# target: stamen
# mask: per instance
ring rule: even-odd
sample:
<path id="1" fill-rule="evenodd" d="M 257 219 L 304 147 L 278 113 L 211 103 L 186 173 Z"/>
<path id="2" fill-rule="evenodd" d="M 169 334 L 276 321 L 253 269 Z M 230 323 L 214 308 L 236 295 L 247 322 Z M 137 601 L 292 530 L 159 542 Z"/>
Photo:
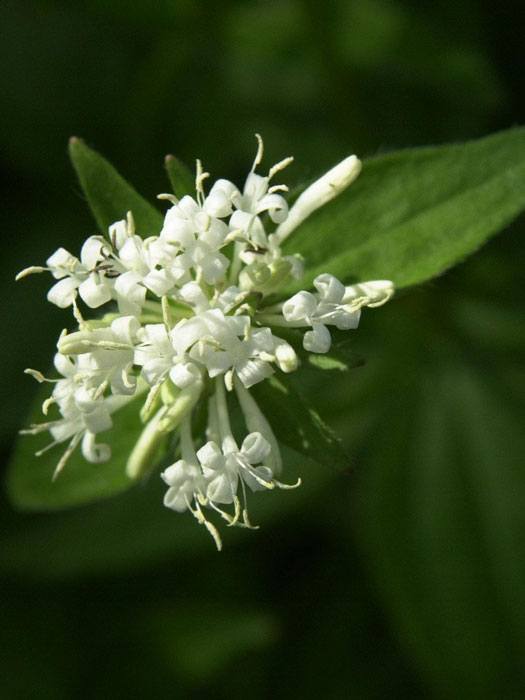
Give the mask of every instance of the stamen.
<path id="1" fill-rule="evenodd" d="M 268 175 L 268 180 L 271 180 L 274 175 L 278 172 L 282 171 L 284 169 L 293 162 L 294 158 L 292 157 L 287 157 L 276 164 L 270 168 Z M 277 187 L 282 187 L 281 185 Z M 287 188 L 284 190 L 287 191 Z"/>
<path id="2" fill-rule="evenodd" d="M 211 175 L 207 172 L 203 171 L 202 162 L 197 158 L 196 165 L 196 174 L 195 185 L 198 199 L 200 204 L 202 205 L 204 200 L 204 193 L 203 182 Z"/>
<path id="3" fill-rule="evenodd" d="M 163 194 L 158 194 L 156 198 L 159 200 L 172 202 L 171 203 L 176 206 L 179 202 L 179 200 L 174 194 L 168 193 L 161 193 Z"/>
<path id="4" fill-rule="evenodd" d="M 214 525 L 206 519 L 202 512 L 199 504 L 195 501 L 195 510 L 192 507 L 186 495 L 185 498 L 188 508 L 193 515 L 196 519 L 199 524 L 204 525 L 214 540 L 216 546 L 218 551 L 221 551 L 222 547 L 222 542 L 219 533 Z"/>
<path id="5" fill-rule="evenodd" d="M 281 185 L 277 185 L 271 186 L 268 190 L 268 194 L 272 194 L 276 192 L 288 192 L 289 190 L 288 186 L 287 186 L 283 184 Z"/>
<path id="6" fill-rule="evenodd" d="M 260 527 L 252 525 L 249 519 L 247 505 L 246 488 L 244 483 L 241 478 L 241 485 L 243 497 L 243 501 L 244 507 L 242 511 L 243 521 L 243 525 L 248 529 L 256 530 Z"/>
<path id="7" fill-rule="evenodd" d="M 47 416 L 48 414 L 49 408 L 56 402 L 55 397 L 51 396 L 44 401 L 42 405 L 42 413 Z"/>
<path id="8" fill-rule="evenodd" d="M 67 448 L 60 459 L 56 467 L 52 477 L 53 483 L 58 477 L 64 468 L 67 462 L 71 456 L 78 445 L 83 433 L 79 431 L 73 438 L 69 444 Z"/>
<path id="9" fill-rule="evenodd" d="M 237 459 L 237 461 L 242 468 L 246 470 L 260 485 L 270 490 L 275 489 L 275 481 L 267 481 L 258 475 L 255 468 L 245 463 L 241 459 Z"/>
<path id="10" fill-rule="evenodd" d="M 140 413 L 141 422 L 146 423 L 150 418 L 152 413 L 156 406 L 156 401 L 158 397 L 164 381 L 166 374 L 165 372 L 157 383 L 151 387 L 146 398 L 145 402 L 141 408 Z"/>
<path id="11" fill-rule="evenodd" d="M 169 301 L 167 296 L 161 296 L 161 306 L 162 312 L 163 322 L 169 332 L 174 326 L 172 312 L 171 314 L 171 309 L 169 305 Z"/>
<path id="12" fill-rule="evenodd" d="M 251 170 L 252 174 L 256 168 L 261 162 L 263 157 L 264 151 L 264 147 L 263 140 L 260 134 L 256 133 L 255 136 L 258 145 L 256 154 Z"/>
<path id="13" fill-rule="evenodd" d="M 36 435 L 46 431 L 52 426 L 57 424 L 56 423 L 60 421 L 51 421 L 37 424 L 33 424 L 28 428 L 22 429 L 18 431 L 20 435 Z"/>
<path id="14" fill-rule="evenodd" d="M 281 482 L 274 479 L 274 483 L 279 489 L 284 490 L 292 490 L 297 488 L 301 486 L 302 482 L 301 478 L 298 478 L 295 484 L 286 484 Z"/>
<path id="15" fill-rule="evenodd" d="M 41 456 L 59 444 L 60 444 L 59 441 L 54 441 L 49 444 L 43 448 L 39 450 L 34 453 L 36 457 L 40 457 Z"/>
<path id="16" fill-rule="evenodd" d="M 81 330 L 84 328 L 86 324 L 84 319 L 76 302 L 76 299 L 73 299 L 72 305 L 73 307 L 73 313 L 74 317 L 78 324 Z"/>
<path id="17" fill-rule="evenodd" d="M 49 270 L 49 268 L 38 266 L 31 266 L 24 269 L 18 273 L 15 277 L 15 281 L 18 281 L 32 274 L 45 272 Z"/>
<path id="18" fill-rule="evenodd" d="M 40 371 L 30 368 L 24 369 L 24 373 L 32 377 L 40 383 L 57 383 L 60 379 L 52 379 L 46 378 Z"/>
<path id="19" fill-rule="evenodd" d="M 134 235 L 135 233 L 135 223 L 132 211 L 128 211 L 126 216 L 127 228 L 127 233 L 130 237 Z"/>

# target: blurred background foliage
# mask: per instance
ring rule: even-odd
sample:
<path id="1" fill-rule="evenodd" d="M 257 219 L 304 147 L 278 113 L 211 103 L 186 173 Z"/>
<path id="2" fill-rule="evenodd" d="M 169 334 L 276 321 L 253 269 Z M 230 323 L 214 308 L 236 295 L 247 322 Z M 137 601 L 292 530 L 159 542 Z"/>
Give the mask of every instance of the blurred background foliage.
<path id="1" fill-rule="evenodd" d="M 305 389 L 346 442 L 354 467 L 345 475 L 298 464 L 306 485 L 302 491 L 253 499 L 255 517 L 264 526 L 259 533 L 229 533 L 220 557 L 198 527 L 160 507 L 161 484 L 154 480 L 112 501 L 58 514 L 19 514 L 3 499 L 0 515 L 0 694 L 1 698 L 265 697 L 338 698 L 518 698 L 525 693 L 525 539 L 524 388 L 525 313 L 519 296 L 524 270 L 523 221 L 519 221 L 470 260 L 433 283 L 407 291 L 382 310 L 365 315 L 354 347 L 368 362 L 347 375 L 310 379 Z M 253 155 L 255 130 L 265 135 L 269 163 L 290 153 L 297 157 L 288 182 L 309 178 L 351 151 L 367 156 L 405 146 L 465 140 L 525 121 L 522 44 L 517 0 L 496 5 L 485 0 L 329 0 L 226 0 L 222 2 L 93 0 L 5 2 L 0 5 L 3 216 L 1 447 L 4 464 L 36 388 L 22 369 L 47 366 L 65 315 L 44 302 L 48 281 L 40 277 L 14 287 L 15 271 L 40 262 L 61 243 L 74 251 L 95 229 L 66 156 L 66 138 L 75 133 L 102 152 L 149 198 L 167 187 L 161 160 L 170 151 L 188 162 L 201 156 L 212 174 L 240 179 Z"/>

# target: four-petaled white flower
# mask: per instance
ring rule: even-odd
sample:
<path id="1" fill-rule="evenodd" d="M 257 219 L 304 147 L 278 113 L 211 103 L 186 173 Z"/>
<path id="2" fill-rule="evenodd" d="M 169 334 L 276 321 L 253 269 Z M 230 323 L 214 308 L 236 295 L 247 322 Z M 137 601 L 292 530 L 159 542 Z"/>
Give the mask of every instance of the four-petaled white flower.
<path id="1" fill-rule="evenodd" d="M 346 287 L 332 275 L 324 273 L 315 278 L 313 283 L 318 293 L 300 291 L 283 304 L 282 311 L 285 320 L 292 327 L 311 326 L 312 330 L 305 333 L 302 344 L 306 350 L 318 353 L 327 353 L 331 345 L 331 337 L 327 325 L 333 325 L 341 331 L 358 328 L 362 306 L 380 306 L 391 298 L 394 289 L 391 281 L 374 281 Z"/>
<path id="2" fill-rule="evenodd" d="M 105 274 L 103 264 L 109 251 L 106 243 L 97 236 L 89 237 L 81 248 L 80 260 L 63 248 L 59 248 L 46 262 L 47 268 L 58 281 L 48 292 L 48 300 L 62 309 L 72 305 L 78 293 L 84 302 L 91 308 L 97 308 L 109 301 L 112 296 L 112 282 Z"/>

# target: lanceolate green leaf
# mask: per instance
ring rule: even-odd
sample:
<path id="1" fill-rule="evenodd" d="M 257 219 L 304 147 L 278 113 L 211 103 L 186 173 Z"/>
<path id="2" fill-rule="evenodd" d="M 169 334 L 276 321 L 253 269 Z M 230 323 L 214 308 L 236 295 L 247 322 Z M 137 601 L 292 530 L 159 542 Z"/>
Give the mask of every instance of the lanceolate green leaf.
<path id="1" fill-rule="evenodd" d="M 137 233 L 144 237 L 158 234 L 162 225 L 163 218 L 160 212 L 140 195 L 115 169 L 109 162 L 98 153 L 90 148 L 80 139 L 73 137 L 69 143 L 69 154 L 83 190 L 101 233 L 105 233 L 109 225 L 118 220 L 125 218 L 128 211 L 132 211 L 136 226 Z"/>
<path id="2" fill-rule="evenodd" d="M 173 155 L 167 154 L 164 161 L 167 174 L 174 193 L 179 199 L 186 195 L 193 195 L 195 191 L 195 178 L 187 166 L 181 161 Z"/>
<path id="3" fill-rule="evenodd" d="M 392 279 L 398 287 L 404 287 L 433 278 L 474 252 L 491 236 L 499 232 L 525 208 L 525 128 L 516 128 L 467 144 L 406 150 L 366 160 L 361 175 L 348 190 L 306 220 L 286 241 L 287 252 L 298 252 L 304 255 L 307 265 L 307 283 L 322 272 L 330 272 L 345 281 L 373 279 Z M 303 279 L 297 286 L 305 287 Z"/>
<path id="4" fill-rule="evenodd" d="M 52 478 L 53 472 L 66 444 L 53 448 L 39 457 L 35 456 L 34 452 L 52 441 L 48 433 L 37 436 L 24 436 L 19 439 L 9 467 L 7 487 L 10 498 L 15 507 L 25 510 L 54 510 L 91 502 L 109 497 L 128 489 L 135 483 L 126 476 L 125 469 L 128 456 L 143 427 L 139 418 L 140 401 L 144 399 L 143 395 L 115 413 L 113 417 L 113 428 L 107 433 L 100 434 L 99 441 L 111 445 L 112 456 L 108 463 L 100 464 L 90 464 L 82 456 L 79 449 L 71 457 L 63 471 L 53 483 Z M 48 389 L 40 394 L 33 413 L 27 423 L 42 422 L 43 418 L 40 409 L 42 399 L 49 395 Z M 159 445 L 159 456 L 163 446 Z"/>

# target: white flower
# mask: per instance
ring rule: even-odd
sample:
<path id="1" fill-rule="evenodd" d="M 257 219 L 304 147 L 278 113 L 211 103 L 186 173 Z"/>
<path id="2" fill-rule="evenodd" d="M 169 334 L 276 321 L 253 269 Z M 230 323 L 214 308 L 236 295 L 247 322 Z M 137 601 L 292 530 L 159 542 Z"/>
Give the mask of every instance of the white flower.
<path id="1" fill-rule="evenodd" d="M 79 443 L 84 457 L 89 462 L 98 463 L 107 461 L 111 455 L 110 446 L 96 443 L 96 434 L 109 430 L 112 426 L 111 414 L 126 404 L 130 397 L 114 396 L 103 397 L 104 385 L 98 387 L 90 386 L 92 363 L 92 357 L 87 354 L 72 359 L 59 353 L 55 357 L 55 367 L 64 378 L 56 381 L 52 396 L 44 404 L 45 414 L 53 403 L 57 405 L 61 418 L 45 423 L 34 425 L 21 433 L 34 434 L 49 430 L 54 442 L 36 454 L 41 454 L 51 447 L 69 440 L 69 445 L 59 461 L 55 471 L 54 478 L 58 475 Z"/>
<path id="2" fill-rule="evenodd" d="M 191 508 L 191 502 L 199 496 L 203 497 L 206 489 L 206 481 L 199 466 L 180 459 L 165 470 L 161 475 L 165 483 L 170 487 L 166 493 L 163 501 L 165 506 L 178 512 L 183 512 Z"/>
<path id="3" fill-rule="evenodd" d="M 147 324 L 140 332 L 141 343 L 135 348 L 134 359 L 135 364 L 142 367 L 142 376 L 149 385 L 153 387 L 163 382 L 168 376 L 177 387 L 184 389 L 200 379 L 201 373 L 197 366 L 183 354 L 178 354 L 174 346 L 173 337 L 174 329 L 169 332 L 164 324 Z"/>
<path id="4" fill-rule="evenodd" d="M 193 269 L 201 274 L 205 282 L 213 285 L 223 279 L 230 261 L 219 250 L 224 245 L 228 232 L 228 226 L 206 210 L 206 200 L 202 206 L 190 196 L 185 196 L 166 213 L 164 224 L 159 237 L 160 243 L 164 245 L 165 254 L 171 254 L 173 262 L 181 270 Z"/>
<path id="5" fill-rule="evenodd" d="M 258 142 L 258 150 L 251 170 L 246 179 L 242 193 L 230 182 L 222 180 L 216 184 L 216 188 L 226 196 L 233 204 L 236 210 L 230 218 L 230 230 L 240 230 L 245 238 L 256 248 L 266 248 L 268 241 L 261 215 L 267 212 L 272 222 L 279 224 L 286 220 L 288 213 L 288 205 L 284 197 L 277 192 L 282 191 L 288 191 L 285 185 L 270 186 L 270 182 L 274 175 L 292 162 L 293 158 L 286 158 L 272 167 L 266 177 L 255 173 L 255 168 L 260 164 L 263 154 L 263 143 L 260 136 L 256 134 Z M 210 194 L 214 193 L 213 187 Z"/>
<path id="6" fill-rule="evenodd" d="M 215 293 L 211 298 L 207 296 L 199 282 L 191 281 L 182 286 L 178 292 L 177 297 L 184 302 L 193 307 L 195 313 L 199 314 L 212 308 L 219 308 L 225 315 L 241 304 L 246 299 L 248 292 L 242 291 L 236 286 L 229 286 L 224 291 Z"/>
<path id="7" fill-rule="evenodd" d="M 276 360 L 275 354 L 278 348 L 279 362 L 287 367 L 292 362 L 293 349 L 281 339 L 275 339 L 269 328 L 252 328 L 249 316 L 226 316 L 221 310 L 216 308 L 204 312 L 188 320 L 181 321 L 171 332 L 171 337 L 178 356 L 182 356 L 187 353 L 192 360 L 205 367 L 210 377 L 215 377 L 230 370 L 234 371 L 247 388 L 274 374 L 270 363 Z"/>
<path id="8" fill-rule="evenodd" d="M 135 348 L 134 360 L 135 364 L 142 367 L 142 375 L 147 383 L 152 386 L 158 383 L 168 374 L 175 364 L 176 353 L 165 324 L 147 324 L 140 332 L 141 343 Z"/>
<path id="9" fill-rule="evenodd" d="M 389 300 L 393 293 L 393 284 L 388 281 L 374 281 L 346 287 L 332 275 L 325 273 L 315 278 L 313 283 L 317 291 L 317 295 L 307 291 L 300 291 L 283 304 L 282 311 L 285 321 L 293 327 L 311 326 L 312 330 L 304 334 L 303 345 L 307 351 L 319 353 L 327 353 L 331 345 L 331 337 L 326 325 L 333 325 L 342 330 L 354 329 L 358 327 L 360 316 L 360 309 L 364 306 L 378 306 Z"/>
<path id="10" fill-rule="evenodd" d="M 47 297 L 50 302 L 62 308 L 66 308 L 72 305 L 78 293 L 84 302 L 92 308 L 97 308 L 111 299 L 112 295 L 112 282 L 105 274 L 104 264 L 109 253 L 109 247 L 100 237 L 92 236 L 86 240 L 81 250 L 80 260 L 63 248 L 59 248 L 46 262 L 46 268 L 31 268 L 27 271 L 23 271 L 17 276 L 20 278 L 30 271 L 50 271 L 55 279 L 59 280 L 49 291 Z"/>
<path id="11" fill-rule="evenodd" d="M 97 387 L 105 382 L 110 384 L 113 394 L 127 395 L 134 394 L 136 387 L 136 378 L 133 373 L 134 349 L 140 326 L 136 318 L 132 316 L 116 318 L 109 327 L 96 328 L 89 330 L 82 330 L 71 334 L 61 335 L 58 345 L 61 354 L 87 356 L 85 363 L 89 362 L 89 375 L 87 380 L 91 386 Z"/>
<path id="12" fill-rule="evenodd" d="M 269 444 L 260 433 L 250 433 L 243 442 L 240 451 L 233 440 L 226 441 L 222 450 L 213 440 L 206 443 L 197 453 L 197 457 L 202 467 L 203 473 L 207 481 L 206 496 L 210 502 L 222 504 L 229 504 L 233 502 L 237 493 L 239 478 L 253 491 L 273 488 L 273 475 L 270 468 L 264 465 L 254 466 L 263 463 L 270 453 L 271 449 Z"/>

